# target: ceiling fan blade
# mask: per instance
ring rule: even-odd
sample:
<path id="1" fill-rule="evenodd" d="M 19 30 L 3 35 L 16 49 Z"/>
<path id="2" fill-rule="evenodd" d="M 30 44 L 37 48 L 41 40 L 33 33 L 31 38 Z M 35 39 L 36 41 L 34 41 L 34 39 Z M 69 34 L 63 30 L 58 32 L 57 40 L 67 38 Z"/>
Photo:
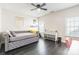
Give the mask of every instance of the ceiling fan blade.
<path id="1" fill-rule="evenodd" d="M 36 7 L 38 7 L 33 3 L 30 4 L 32 5 Z"/>
<path id="2" fill-rule="evenodd" d="M 46 5 L 44 2 L 42 5 L 39 6 L 42 7 Z"/>
<path id="3" fill-rule="evenodd" d="M 40 8 L 40 9 L 44 10 L 48 10 L 45 8 Z"/>
<path id="4" fill-rule="evenodd" d="M 35 9 L 31 9 L 31 11 L 38 9 L 39 8 L 33 8 Z"/>

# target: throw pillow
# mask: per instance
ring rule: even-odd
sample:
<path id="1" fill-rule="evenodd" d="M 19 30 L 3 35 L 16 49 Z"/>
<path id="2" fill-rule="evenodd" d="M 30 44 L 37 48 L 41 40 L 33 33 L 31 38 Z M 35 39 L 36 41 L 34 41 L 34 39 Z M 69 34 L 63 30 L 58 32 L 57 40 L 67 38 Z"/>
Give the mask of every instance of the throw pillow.
<path id="1" fill-rule="evenodd" d="M 14 38 L 16 36 L 15 33 L 16 32 L 10 31 L 11 34 Z"/>

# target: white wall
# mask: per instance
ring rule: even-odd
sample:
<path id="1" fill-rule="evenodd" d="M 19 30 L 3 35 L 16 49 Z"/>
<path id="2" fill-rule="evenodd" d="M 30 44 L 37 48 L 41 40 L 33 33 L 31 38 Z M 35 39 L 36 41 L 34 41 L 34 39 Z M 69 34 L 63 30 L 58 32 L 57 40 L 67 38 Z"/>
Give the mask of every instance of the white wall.
<path id="1" fill-rule="evenodd" d="M 60 37 L 61 35 L 64 39 L 65 33 L 65 21 L 67 17 L 70 17 L 79 16 L 79 6 L 77 6 L 67 9 L 59 11 L 54 13 L 50 13 L 50 14 L 40 18 L 40 20 L 43 20 L 45 24 L 45 29 L 52 30 L 53 31 L 58 30 L 59 34 Z"/>
<path id="2" fill-rule="evenodd" d="M 1 7 L 0 10 L 0 33 L 2 31 L 1 28 Z"/>
<path id="3" fill-rule="evenodd" d="M 14 30 L 16 28 L 15 25 L 15 20 L 16 20 L 14 16 L 17 16 L 15 14 L 10 11 L 3 9 L 2 10 L 2 29 L 3 31 L 10 30 Z"/>
<path id="4" fill-rule="evenodd" d="M 31 24 L 32 18 L 31 17 L 24 14 L 18 13 L 9 10 L 10 10 L 2 9 L 2 14 L 1 15 L 2 15 L 2 24 L 1 25 L 2 25 L 2 28 L 1 29 L 2 29 L 2 31 L 7 31 L 7 30 L 26 30 L 28 28 L 28 24 Z M 18 17 L 24 17 L 24 24 L 22 25 L 21 29 L 18 28 L 16 27 L 16 17 L 18 16 Z M 25 22 L 27 25 L 25 25 Z M 29 20 L 31 18 L 31 20 Z M 28 21 L 29 21 L 29 22 Z"/>

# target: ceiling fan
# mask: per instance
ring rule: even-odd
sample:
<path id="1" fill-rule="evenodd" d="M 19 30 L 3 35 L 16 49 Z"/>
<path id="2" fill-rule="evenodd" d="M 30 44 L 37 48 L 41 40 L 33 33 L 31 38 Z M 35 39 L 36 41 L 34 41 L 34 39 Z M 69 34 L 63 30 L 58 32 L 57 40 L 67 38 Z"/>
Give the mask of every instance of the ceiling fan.
<path id="1" fill-rule="evenodd" d="M 41 4 L 37 4 L 31 3 L 32 7 L 33 6 L 37 8 L 31 9 L 31 11 L 38 9 L 47 11 L 47 9 L 46 8 L 42 8 L 47 4 L 45 3 Z"/>

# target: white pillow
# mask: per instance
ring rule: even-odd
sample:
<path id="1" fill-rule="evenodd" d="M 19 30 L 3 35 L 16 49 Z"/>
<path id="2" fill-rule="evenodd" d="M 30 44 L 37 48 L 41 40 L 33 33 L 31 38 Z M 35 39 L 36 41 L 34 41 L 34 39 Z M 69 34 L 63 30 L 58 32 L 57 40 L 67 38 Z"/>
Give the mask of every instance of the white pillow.
<path id="1" fill-rule="evenodd" d="M 7 33 L 11 36 L 9 37 L 13 37 L 10 32 L 11 31 L 7 31 Z"/>

